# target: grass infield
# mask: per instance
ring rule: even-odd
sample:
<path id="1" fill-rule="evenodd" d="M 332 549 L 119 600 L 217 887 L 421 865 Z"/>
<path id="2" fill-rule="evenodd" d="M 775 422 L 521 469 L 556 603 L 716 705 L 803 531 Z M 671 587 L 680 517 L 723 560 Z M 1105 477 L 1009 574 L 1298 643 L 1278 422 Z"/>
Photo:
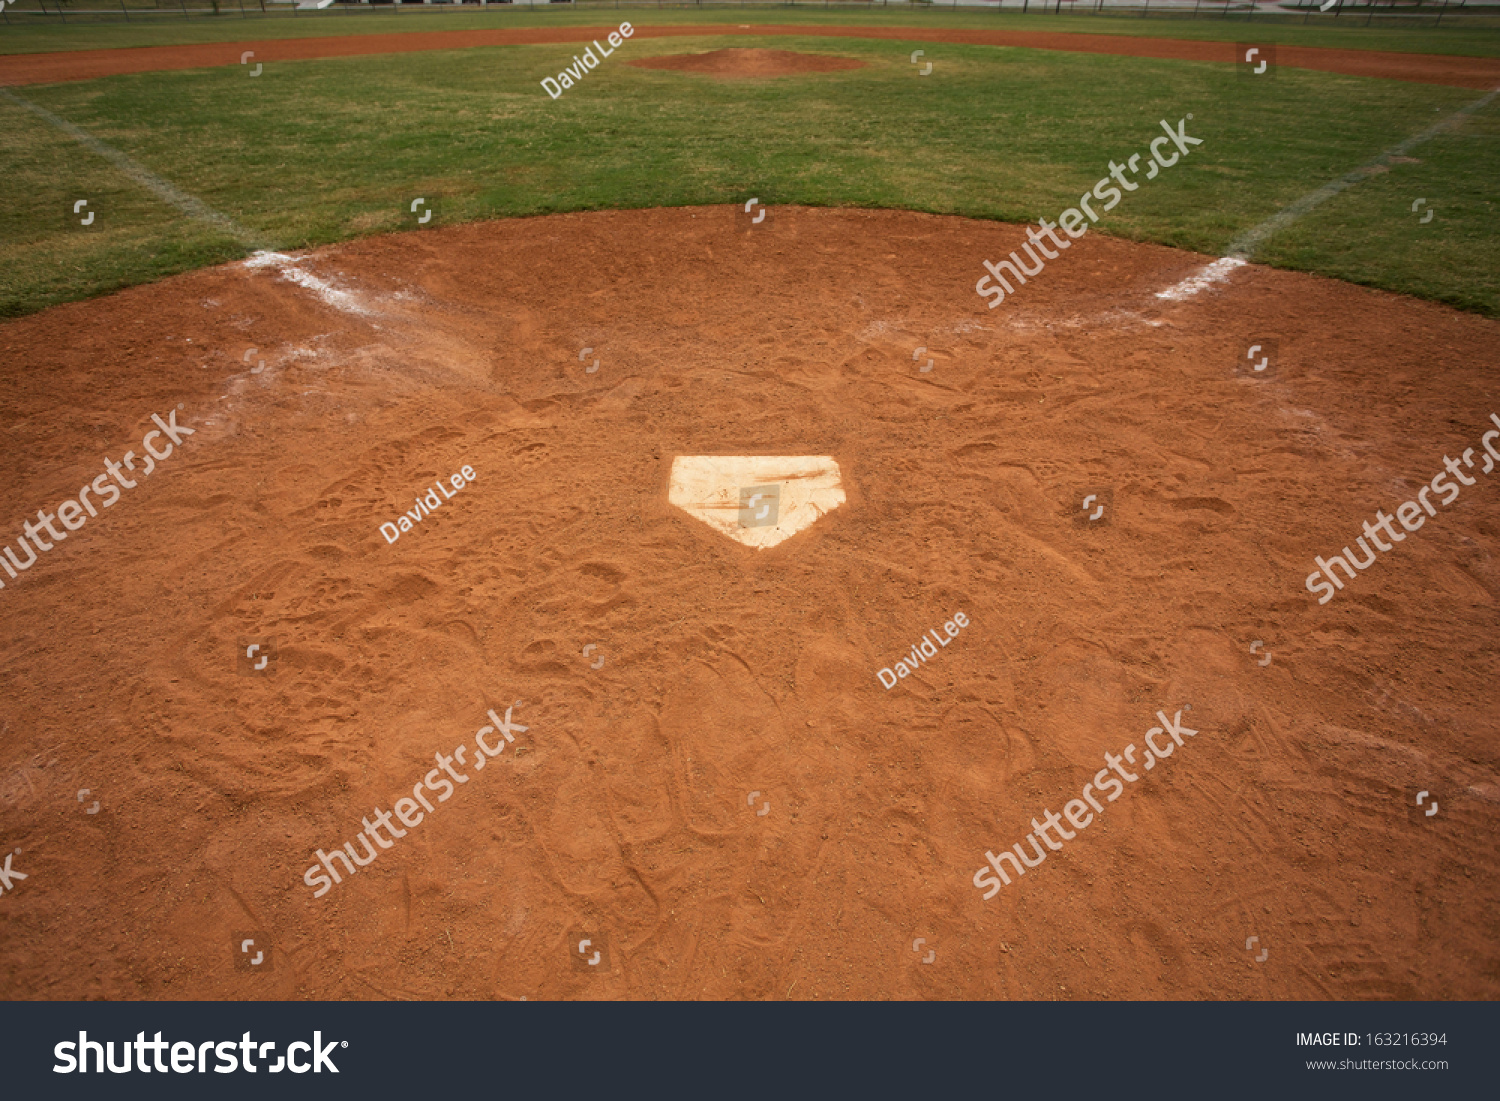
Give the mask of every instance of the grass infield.
<path id="1" fill-rule="evenodd" d="M 825 38 L 635 39 L 555 102 L 538 83 L 570 63 L 576 46 L 547 45 L 276 63 L 252 80 L 241 67 L 134 75 L 18 90 L 285 250 L 416 226 L 409 203 L 424 196 L 436 212 L 432 224 L 578 210 L 727 203 L 756 196 L 766 203 L 891 207 L 1021 222 L 1055 217 L 1122 158 L 1159 134 L 1158 120 L 1195 115 L 1188 132 L 1205 140 L 1191 157 L 1105 214 L 1097 231 L 1217 254 L 1236 236 L 1300 196 L 1479 97 L 1470 90 L 1279 69 L 1273 82 L 1248 82 L 1227 66 L 1003 48 Z M 0 99 L 0 155 L 10 170 L 0 208 L 0 315 L 15 316 L 245 254 L 214 227 L 195 223 L 32 114 Z M 1256 259 L 1500 315 L 1493 181 L 1500 167 L 1500 101 L 1412 153 L 1415 159 L 1357 184 L 1269 242 Z M 854 56 L 870 63 L 867 69 L 761 82 L 725 82 L 628 66 L 623 60 L 716 48 L 728 44 Z M 907 55 L 920 46 L 935 72 L 919 79 Z M 96 223 L 82 228 L 71 209 L 86 198 Z M 455 17 L 410 19 L 425 28 L 456 27 Z M 1435 215 L 1425 224 L 1410 208 L 1419 197 Z M 276 23 L 244 21 L 259 37 Z"/>

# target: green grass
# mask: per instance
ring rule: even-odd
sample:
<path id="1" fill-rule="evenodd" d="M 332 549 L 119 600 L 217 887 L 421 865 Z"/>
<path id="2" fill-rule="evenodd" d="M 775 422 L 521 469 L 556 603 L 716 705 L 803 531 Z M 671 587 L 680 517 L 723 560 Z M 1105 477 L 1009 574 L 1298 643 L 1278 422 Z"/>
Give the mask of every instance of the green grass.
<path id="1" fill-rule="evenodd" d="M 255 0 L 244 0 L 255 15 L 244 19 L 232 0 L 220 16 L 195 15 L 193 19 L 107 24 L 85 22 L 33 24 L 18 20 L 0 32 L 0 54 L 348 35 L 512 27 L 615 25 L 624 18 L 638 25 L 841 25 L 891 27 L 936 27 L 1147 36 L 1213 41 L 1250 41 L 1303 46 L 1500 57 L 1500 29 L 1472 17 L 1438 26 L 1391 25 L 1357 26 L 1364 16 L 1314 14 L 1305 26 L 1300 15 L 1273 18 L 1135 18 L 1062 13 L 1058 15 L 957 9 L 886 8 L 851 5 L 844 8 L 814 6 L 717 9 L 651 8 L 592 3 L 531 9 L 497 5 L 486 11 L 380 11 L 279 13 L 260 18 Z M 103 8 L 109 0 L 86 0 L 88 8 Z"/>
<path id="2" fill-rule="evenodd" d="M 418 195 L 437 203 L 437 223 L 576 210 L 725 203 L 756 195 L 765 202 L 888 207 L 1018 221 L 1054 218 L 1109 169 L 1159 134 L 1158 120 L 1196 115 L 1188 131 L 1206 140 L 1191 156 L 1126 198 L 1100 224 L 1105 232 L 1213 253 L 1290 201 L 1477 98 L 1473 91 L 1280 69 L 1274 81 L 1252 83 L 1221 66 L 1041 51 L 921 44 L 937 69 L 920 79 L 907 59 L 912 45 L 855 40 L 751 38 L 736 43 L 858 56 L 869 69 L 765 82 L 718 82 L 607 61 L 556 102 L 537 83 L 568 62 L 575 47 L 540 45 L 273 64 L 253 80 L 240 67 L 122 77 L 20 90 L 281 248 L 303 247 L 412 226 L 408 205 Z M 0 99 L 0 155 L 10 169 L 0 205 L 0 315 L 13 316 L 244 254 L 217 230 L 191 221 L 31 114 Z M 1418 159 L 1358 185 L 1269 243 L 1262 259 L 1500 315 L 1493 182 L 1500 168 L 1498 102 L 1454 132 L 1413 151 Z M 631 40 L 619 58 L 721 47 L 722 38 Z M 68 213 L 79 198 L 88 198 L 97 223 L 80 229 Z M 1425 226 L 1408 208 L 1418 196 L 1437 212 Z"/>
<path id="3" fill-rule="evenodd" d="M 1411 151 L 1420 164 L 1401 164 L 1358 185 L 1270 240 L 1257 257 L 1261 262 L 1338 277 L 1354 283 L 1399 290 L 1495 317 L 1500 315 L 1500 253 L 1496 238 L 1497 196 L 1494 173 L 1500 144 L 1500 104 L 1496 104 L 1460 129 Z M 1417 213 L 1410 208 L 1419 197 L 1427 200 Z M 1430 209 L 1433 219 L 1424 225 L 1420 219 Z"/>

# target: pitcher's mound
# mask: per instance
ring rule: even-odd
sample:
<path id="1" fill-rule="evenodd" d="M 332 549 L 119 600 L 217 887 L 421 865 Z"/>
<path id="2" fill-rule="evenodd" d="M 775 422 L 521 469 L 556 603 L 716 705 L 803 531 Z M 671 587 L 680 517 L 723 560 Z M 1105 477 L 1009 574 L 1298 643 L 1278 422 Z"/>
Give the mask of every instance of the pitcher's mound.
<path id="1" fill-rule="evenodd" d="M 866 63 L 855 59 L 771 49 L 747 48 L 728 48 L 698 54 L 674 55 L 626 62 L 637 67 L 701 73 L 719 78 L 767 78 L 815 72 L 830 72 L 866 67 Z"/>

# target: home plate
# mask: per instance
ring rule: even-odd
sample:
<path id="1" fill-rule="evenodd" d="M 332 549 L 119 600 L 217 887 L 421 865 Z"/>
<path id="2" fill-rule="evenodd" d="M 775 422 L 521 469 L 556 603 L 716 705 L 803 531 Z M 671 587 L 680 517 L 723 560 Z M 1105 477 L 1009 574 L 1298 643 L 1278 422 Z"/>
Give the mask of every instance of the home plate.
<path id="1" fill-rule="evenodd" d="M 774 546 L 812 525 L 817 519 L 845 502 L 839 466 L 832 458 L 824 456 L 677 456 L 672 465 L 669 502 L 718 531 L 746 545 L 762 549 Z"/>

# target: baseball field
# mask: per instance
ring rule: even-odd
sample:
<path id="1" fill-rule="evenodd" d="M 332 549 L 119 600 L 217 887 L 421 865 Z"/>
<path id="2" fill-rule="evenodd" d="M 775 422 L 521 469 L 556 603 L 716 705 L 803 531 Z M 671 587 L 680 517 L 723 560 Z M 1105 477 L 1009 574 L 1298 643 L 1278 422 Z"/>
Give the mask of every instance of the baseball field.
<path id="1" fill-rule="evenodd" d="M 326 8 L 181 12 L 130 0 L 115 21 L 23 0 L 0 26 L 0 616 L 0 995 L 7 999 L 1476 999 L 1500 997 L 1500 373 L 1500 17 L 1379 18 L 1262 5 L 1213 17 L 888 6 Z"/>

